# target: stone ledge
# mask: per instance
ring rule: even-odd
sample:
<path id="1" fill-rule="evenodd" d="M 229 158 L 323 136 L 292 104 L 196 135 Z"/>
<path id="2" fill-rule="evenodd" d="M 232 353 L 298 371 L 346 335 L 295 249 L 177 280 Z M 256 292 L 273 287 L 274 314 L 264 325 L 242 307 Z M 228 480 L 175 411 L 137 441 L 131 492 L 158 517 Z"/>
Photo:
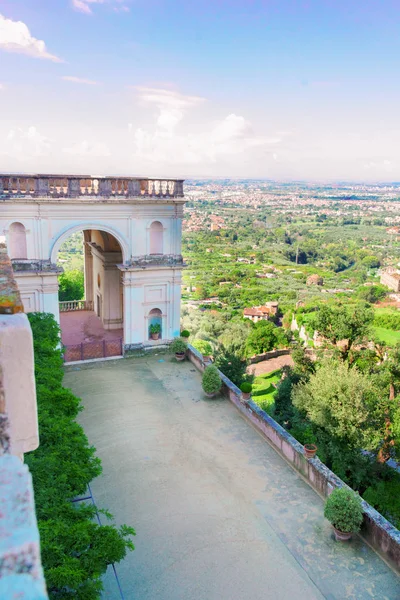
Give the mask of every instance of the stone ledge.
<path id="1" fill-rule="evenodd" d="M 223 385 L 222 392 L 267 440 L 273 447 L 294 469 L 298 471 L 312 488 L 323 497 L 327 497 L 334 488 L 349 487 L 317 458 L 311 459 L 306 459 L 303 450 L 303 446 L 270 416 L 251 400 L 245 403 L 241 401 L 241 390 L 219 371 Z M 400 531 L 371 506 L 363 500 L 364 520 L 361 535 L 370 545 L 398 571 L 400 571 Z M 188 349 L 188 358 L 200 371 L 204 371 L 205 367 L 201 354 L 189 344 Z"/>

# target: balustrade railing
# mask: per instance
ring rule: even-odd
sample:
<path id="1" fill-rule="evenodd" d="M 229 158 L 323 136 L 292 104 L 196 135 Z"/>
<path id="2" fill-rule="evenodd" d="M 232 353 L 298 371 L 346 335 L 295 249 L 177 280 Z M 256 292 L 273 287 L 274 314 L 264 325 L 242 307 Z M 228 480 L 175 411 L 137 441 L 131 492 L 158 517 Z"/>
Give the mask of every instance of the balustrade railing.
<path id="1" fill-rule="evenodd" d="M 132 178 L 77 176 L 39 175 L 14 175 L 0 175 L 0 199 L 15 198 L 34 198 L 38 197 L 61 198 L 91 197 L 124 198 L 152 197 L 157 198 L 183 197 L 183 180 L 169 179 Z"/>
<path id="2" fill-rule="evenodd" d="M 59 302 L 59 308 L 60 312 L 80 311 L 83 310 L 93 310 L 93 301 L 79 300 L 72 301 L 65 301 Z"/>

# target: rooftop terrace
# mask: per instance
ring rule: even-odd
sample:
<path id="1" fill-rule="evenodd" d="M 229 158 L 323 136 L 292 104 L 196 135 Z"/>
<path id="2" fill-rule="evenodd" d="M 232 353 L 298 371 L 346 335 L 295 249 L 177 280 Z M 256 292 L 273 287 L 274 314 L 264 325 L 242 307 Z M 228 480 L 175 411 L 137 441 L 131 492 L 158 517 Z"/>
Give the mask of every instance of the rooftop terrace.
<path id="1" fill-rule="evenodd" d="M 92 490 L 98 506 L 108 506 L 118 523 L 132 524 L 136 530 L 135 550 L 117 568 L 124 599 L 159 600 L 264 600 L 365 599 L 394 600 L 400 598 L 400 580 L 387 564 L 359 537 L 348 543 L 334 542 L 330 524 L 323 518 L 323 501 L 246 420 L 228 399 L 207 400 L 202 392 L 200 375 L 191 362 L 176 363 L 168 353 L 144 357 L 68 368 L 64 383 L 83 399 L 85 409 L 79 417 L 91 443 L 95 445 L 103 464 L 103 475 L 92 483 Z M 111 569 L 105 580 L 105 599 L 116 600 L 122 598 Z"/>

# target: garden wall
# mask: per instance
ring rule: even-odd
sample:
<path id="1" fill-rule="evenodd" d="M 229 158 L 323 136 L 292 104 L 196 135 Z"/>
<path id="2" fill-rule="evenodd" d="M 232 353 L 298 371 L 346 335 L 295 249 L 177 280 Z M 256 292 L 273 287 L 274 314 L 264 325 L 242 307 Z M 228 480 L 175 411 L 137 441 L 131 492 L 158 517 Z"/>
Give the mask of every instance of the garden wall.
<path id="1" fill-rule="evenodd" d="M 273 419 L 252 401 L 244 403 L 241 400 L 241 391 L 224 374 L 220 372 L 223 385 L 222 392 L 254 426 L 259 431 L 265 436 L 268 441 L 304 478 L 321 496 L 325 497 L 329 495 L 334 488 L 346 486 L 344 482 L 340 479 L 317 458 L 311 459 L 306 459 L 303 450 L 303 446 Z M 363 501 L 364 519 L 361 536 L 397 570 L 400 571 L 400 531 L 395 527 L 365 501 Z M 189 344 L 188 349 L 189 360 L 202 372 L 205 368 L 201 354 Z"/>
<path id="2" fill-rule="evenodd" d="M 279 356 L 290 355 L 291 351 L 290 349 L 283 349 L 279 350 L 275 350 L 263 353 L 263 354 L 256 355 L 250 358 L 249 360 L 250 364 L 255 364 L 263 361 L 266 360 L 279 357 Z"/>

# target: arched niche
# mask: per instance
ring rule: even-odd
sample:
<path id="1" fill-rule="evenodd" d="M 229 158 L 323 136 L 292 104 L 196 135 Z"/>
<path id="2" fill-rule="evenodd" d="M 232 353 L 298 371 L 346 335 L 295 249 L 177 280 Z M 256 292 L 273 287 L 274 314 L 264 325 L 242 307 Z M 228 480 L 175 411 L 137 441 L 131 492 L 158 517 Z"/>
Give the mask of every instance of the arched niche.
<path id="1" fill-rule="evenodd" d="M 19 222 L 15 222 L 10 225 L 9 230 L 9 254 L 11 259 L 27 259 L 27 252 L 26 231 L 25 226 Z"/>
<path id="2" fill-rule="evenodd" d="M 158 221 L 153 221 L 150 226 L 150 255 L 161 255 L 164 253 L 163 248 L 163 235 L 164 229 L 162 223 Z"/>
<path id="3" fill-rule="evenodd" d="M 159 308 L 155 308 L 151 310 L 150 311 L 148 315 L 148 338 L 152 340 L 152 326 L 159 326 L 160 329 L 159 334 L 159 338 L 162 339 L 162 333 L 163 335 L 162 328 L 162 312 Z"/>

